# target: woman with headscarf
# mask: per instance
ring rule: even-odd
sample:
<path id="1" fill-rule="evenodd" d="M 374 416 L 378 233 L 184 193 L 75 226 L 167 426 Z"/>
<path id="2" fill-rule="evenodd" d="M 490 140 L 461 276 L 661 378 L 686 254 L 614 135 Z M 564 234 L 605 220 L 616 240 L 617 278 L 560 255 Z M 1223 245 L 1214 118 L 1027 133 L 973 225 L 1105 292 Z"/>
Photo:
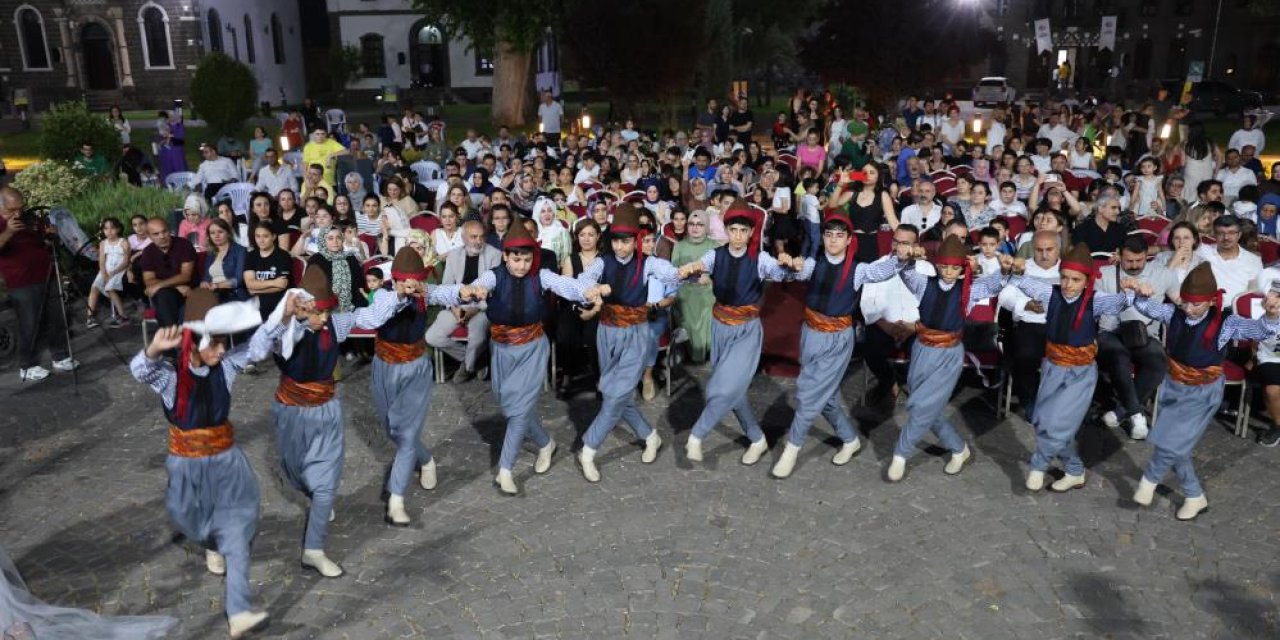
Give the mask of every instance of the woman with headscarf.
<path id="1" fill-rule="evenodd" d="M 706 181 L 703 178 L 697 177 L 688 182 L 688 189 L 685 190 L 682 200 L 683 207 L 687 211 L 704 210 L 708 204 L 709 194 Z"/>
<path id="2" fill-rule="evenodd" d="M 704 276 L 696 282 L 687 283 L 679 290 L 676 308 L 676 326 L 684 329 L 688 336 L 688 350 L 691 363 L 701 363 L 707 360 L 710 351 L 712 307 L 714 298 L 709 277 Z M 673 248 L 671 259 L 673 265 L 681 266 L 700 259 L 709 251 L 720 245 L 708 237 L 708 221 L 704 211 L 696 210 L 688 215 L 685 236 Z"/>
<path id="3" fill-rule="evenodd" d="M 349 312 L 358 307 L 366 306 L 368 302 L 367 298 L 360 295 L 359 290 L 363 280 L 361 267 L 356 258 L 346 253 L 343 248 L 343 232 L 335 226 L 327 227 L 323 235 L 323 241 L 319 251 L 312 255 L 308 261 L 309 265 L 318 267 L 325 272 L 333 292 L 338 298 L 336 310 L 341 313 Z"/>
<path id="4" fill-rule="evenodd" d="M 685 211 L 677 209 L 670 213 L 670 221 L 663 225 L 658 240 L 655 255 L 664 259 L 670 260 L 675 245 L 687 235 L 687 223 L 688 217 Z"/>
<path id="5" fill-rule="evenodd" d="M 541 247 L 556 253 L 556 264 L 562 264 L 568 256 L 571 250 L 571 241 L 567 229 L 563 226 L 558 218 L 554 203 L 551 199 L 544 197 L 539 197 L 534 205 L 532 218 L 536 222 L 538 230 L 538 241 Z"/>
<path id="6" fill-rule="evenodd" d="M 347 174 L 344 178 L 343 184 L 346 190 L 346 194 L 352 203 L 358 202 L 362 202 L 364 197 L 368 192 L 365 187 L 363 177 L 358 172 L 352 171 Z"/>

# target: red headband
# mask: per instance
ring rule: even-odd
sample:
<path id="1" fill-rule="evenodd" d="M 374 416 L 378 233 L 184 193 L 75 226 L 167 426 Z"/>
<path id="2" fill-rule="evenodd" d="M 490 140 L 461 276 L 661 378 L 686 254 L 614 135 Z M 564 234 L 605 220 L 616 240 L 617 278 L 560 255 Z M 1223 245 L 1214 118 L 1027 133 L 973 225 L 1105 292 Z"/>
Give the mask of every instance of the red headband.
<path id="1" fill-rule="evenodd" d="M 1081 298 L 1081 303 L 1073 323 L 1073 329 L 1078 329 L 1081 323 L 1086 309 L 1090 304 L 1093 292 L 1096 273 L 1094 265 L 1091 263 L 1087 266 L 1076 262 L 1068 261 L 1062 261 L 1059 270 L 1072 270 L 1085 275 L 1087 279 L 1084 291 Z"/>
<path id="2" fill-rule="evenodd" d="M 314 298 L 313 300 L 315 309 L 321 311 L 331 309 L 339 305 L 336 296 L 331 296 L 324 298 Z"/>
<path id="3" fill-rule="evenodd" d="M 841 291 L 848 281 L 854 262 L 854 256 L 857 252 L 858 244 L 857 234 L 853 233 L 854 226 L 848 217 L 842 214 L 836 213 L 827 215 L 826 222 L 835 221 L 842 223 L 847 227 L 851 242 L 845 254 L 845 258 L 840 277 L 840 286 L 836 289 Z"/>
<path id="4" fill-rule="evenodd" d="M 1181 301 L 1195 303 L 1212 302 L 1215 308 L 1210 311 L 1212 316 L 1206 328 L 1203 339 L 1203 343 L 1207 347 L 1211 346 L 1215 337 L 1223 315 L 1222 310 L 1224 290 L 1220 289 L 1211 294 L 1181 294 Z"/>
<path id="5" fill-rule="evenodd" d="M 503 250 L 506 251 L 514 249 L 530 249 L 532 252 L 532 265 L 530 273 L 537 275 L 540 271 L 541 248 L 540 244 L 531 238 L 523 237 L 522 238 L 504 239 L 503 244 Z"/>
<path id="6" fill-rule="evenodd" d="M 427 274 L 427 270 L 424 268 L 423 270 L 410 272 L 411 271 L 403 271 L 392 269 L 391 274 L 393 279 L 400 281 L 412 279 L 417 280 L 424 280 Z"/>

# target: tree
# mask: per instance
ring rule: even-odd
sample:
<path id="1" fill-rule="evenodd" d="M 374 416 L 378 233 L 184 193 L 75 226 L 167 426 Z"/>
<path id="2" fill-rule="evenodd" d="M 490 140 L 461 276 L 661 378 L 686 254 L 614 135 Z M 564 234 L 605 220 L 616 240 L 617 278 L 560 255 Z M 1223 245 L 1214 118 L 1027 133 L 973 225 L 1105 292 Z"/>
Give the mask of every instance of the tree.
<path id="1" fill-rule="evenodd" d="M 239 132 L 246 120 L 255 114 L 258 95 L 258 82 L 251 69 L 245 65 L 221 53 L 211 53 L 202 58 L 191 81 L 190 95 L 195 107 L 214 132 L 219 135 L 234 135 Z"/>
<path id="2" fill-rule="evenodd" d="M 121 150 L 120 137 L 103 114 L 91 113 L 83 101 L 73 101 L 53 105 L 41 121 L 40 128 L 40 151 L 43 158 L 69 162 L 80 154 L 81 145 L 86 142 L 91 143 L 96 153 L 103 155 L 111 164 L 119 159 Z"/>
<path id="3" fill-rule="evenodd" d="M 329 62 L 327 72 L 339 93 L 343 92 L 351 82 L 361 77 L 363 65 L 362 55 L 360 49 L 352 45 L 342 45 L 330 50 Z"/>
<path id="4" fill-rule="evenodd" d="M 490 55 L 494 63 L 493 92 L 491 116 L 495 123 L 514 126 L 523 126 L 531 95 L 529 82 L 533 52 L 537 49 L 548 29 L 571 10 L 578 0 L 413 0 L 413 6 L 424 13 L 427 19 L 440 25 L 447 38 L 462 34 L 470 39 L 475 50 Z"/>

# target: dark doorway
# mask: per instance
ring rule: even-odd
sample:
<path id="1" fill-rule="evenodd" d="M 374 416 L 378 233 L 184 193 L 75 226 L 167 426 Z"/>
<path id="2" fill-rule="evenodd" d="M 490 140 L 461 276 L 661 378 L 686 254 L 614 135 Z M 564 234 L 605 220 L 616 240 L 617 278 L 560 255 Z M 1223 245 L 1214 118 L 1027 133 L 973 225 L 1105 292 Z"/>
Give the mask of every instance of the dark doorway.
<path id="1" fill-rule="evenodd" d="M 91 21 L 82 28 L 80 38 L 84 70 L 88 90 L 112 90 L 118 88 L 115 68 L 111 34 L 102 25 Z"/>
<path id="2" fill-rule="evenodd" d="M 446 87 L 448 82 L 447 65 L 447 43 L 440 28 L 423 20 L 414 24 L 409 35 L 412 87 Z"/>

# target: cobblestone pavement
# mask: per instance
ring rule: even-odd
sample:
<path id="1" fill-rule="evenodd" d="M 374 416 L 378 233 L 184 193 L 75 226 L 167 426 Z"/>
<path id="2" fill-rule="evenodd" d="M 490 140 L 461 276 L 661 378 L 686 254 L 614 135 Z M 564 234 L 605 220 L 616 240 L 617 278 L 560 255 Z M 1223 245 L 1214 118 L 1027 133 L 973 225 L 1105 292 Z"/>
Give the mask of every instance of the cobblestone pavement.
<path id="1" fill-rule="evenodd" d="M 975 461 L 958 477 L 944 476 L 942 450 L 932 447 L 913 459 L 905 482 L 891 486 L 880 479 L 904 416 L 856 410 L 869 444 L 846 468 L 828 464 L 834 450 L 830 429 L 820 421 L 791 480 L 777 481 L 767 475 L 777 450 L 753 468 L 737 462 L 745 442 L 732 424 L 722 426 L 707 440 L 707 461 L 694 468 L 683 458 L 681 445 L 701 405 L 699 383 L 708 371 L 695 368 L 670 402 L 663 397 L 643 407 L 668 442 L 656 464 L 640 464 L 640 447 L 621 428 L 603 449 L 601 484 L 586 484 L 564 446 L 549 474 L 533 476 L 531 452 L 519 461 L 520 497 L 502 497 L 492 484 L 502 425 L 485 382 L 437 386 L 427 434 L 439 458 L 441 484 L 433 492 L 414 488 L 407 500 L 415 522 L 405 530 L 384 525 L 379 492 L 392 450 L 378 428 L 368 391 L 368 369 L 355 369 L 340 386 L 347 417 L 347 461 L 328 552 L 349 571 L 341 580 L 325 580 L 298 567 L 306 499 L 280 483 L 268 411 L 275 371 L 240 380 L 232 420 L 262 483 L 262 517 L 251 566 L 255 600 L 273 615 L 269 636 L 296 638 L 1096 638 L 1274 638 L 1280 635 L 1280 491 L 1276 491 L 1275 453 L 1212 427 L 1196 457 L 1214 508 L 1192 524 L 1173 519 L 1181 495 L 1162 488 L 1153 507 L 1139 511 L 1128 500 L 1151 447 L 1090 424 L 1082 437 L 1090 481 L 1082 491 L 1030 495 L 1020 487 L 1033 436 L 1021 420 L 995 421 L 988 402 L 972 389 L 959 395 L 961 431 L 975 445 Z M 182 619 L 177 638 L 225 637 L 221 581 L 205 572 L 197 549 L 175 540 L 163 509 L 165 436 L 154 395 L 132 380 L 99 338 L 81 337 L 80 394 L 73 395 L 68 374 L 20 387 L 13 369 L 0 372 L 6 414 L 0 429 L 0 540 L 41 599 L 110 613 L 165 613 Z M 792 382 L 759 376 L 750 397 L 773 442 L 789 422 Z M 567 405 L 548 395 L 542 404 L 547 425 L 562 445 L 586 428 L 597 402 L 586 393 Z M 113 333 L 122 349 L 138 347 L 136 330 Z M 855 368 L 845 386 L 846 399 L 858 394 L 862 374 Z"/>

